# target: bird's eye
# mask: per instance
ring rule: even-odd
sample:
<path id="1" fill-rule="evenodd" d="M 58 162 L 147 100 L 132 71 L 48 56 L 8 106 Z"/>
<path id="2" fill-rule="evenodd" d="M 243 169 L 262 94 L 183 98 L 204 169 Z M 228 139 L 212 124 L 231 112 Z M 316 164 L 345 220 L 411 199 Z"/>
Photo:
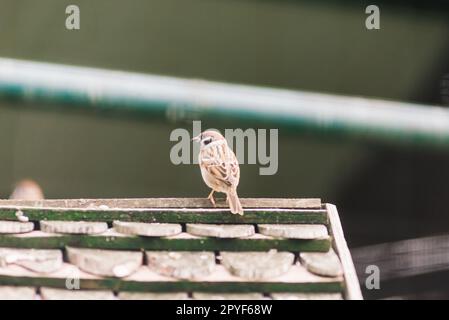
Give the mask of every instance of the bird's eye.
<path id="1" fill-rule="evenodd" d="M 212 138 L 209 138 L 204 140 L 204 145 L 207 145 L 212 142 Z"/>

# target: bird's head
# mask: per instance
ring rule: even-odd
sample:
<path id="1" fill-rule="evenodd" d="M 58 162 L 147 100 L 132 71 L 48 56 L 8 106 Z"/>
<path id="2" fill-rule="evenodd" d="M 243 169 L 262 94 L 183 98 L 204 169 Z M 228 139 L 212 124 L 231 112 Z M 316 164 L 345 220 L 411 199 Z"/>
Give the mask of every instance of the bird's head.
<path id="1" fill-rule="evenodd" d="M 200 143 L 203 148 L 213 142 L 226 142 L 226 140 L 219 132 L 210 130 L 208 130 L 203 132 L 199 135 L 193 138 L 192 140 Z"/>

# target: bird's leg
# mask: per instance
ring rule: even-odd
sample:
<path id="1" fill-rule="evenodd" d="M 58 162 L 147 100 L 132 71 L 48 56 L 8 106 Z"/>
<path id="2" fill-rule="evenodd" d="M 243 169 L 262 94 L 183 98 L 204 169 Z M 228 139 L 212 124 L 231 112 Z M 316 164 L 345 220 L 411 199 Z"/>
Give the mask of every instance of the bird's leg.
<path id="1" fill-rule="evenodd" d="M 214 207 L 216 207 L 216 203 L 214 198 L 213 195 L 214 194 L 214 190 L 212 190 L 207 199 L 209 199 Z"/>

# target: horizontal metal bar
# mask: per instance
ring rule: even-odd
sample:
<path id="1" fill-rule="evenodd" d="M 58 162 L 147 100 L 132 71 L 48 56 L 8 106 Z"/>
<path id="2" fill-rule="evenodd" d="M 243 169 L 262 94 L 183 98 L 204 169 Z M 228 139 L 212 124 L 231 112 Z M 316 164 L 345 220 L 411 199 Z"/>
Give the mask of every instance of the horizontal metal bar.
<path id="1" fill-rule="evenodd" d="M 125 111 L 133 111 L 153 117 L 161 117 L 173 120 L 209 119 L 234 121 L 239 120 L 256 125 L 299 130 L 312 130 L 316 132 L 336 133 L 386 142 L 406 142 L 445 145 L 449 144 L 449 110 L 437 107 L 355 97 L 348 97 L 260 87 L 167 77 L 44 63 L 40 63 L 8 59 L 0 59 L 0 97 L 20 99 L 32 102 L 54 102 L 56 106 L 66 106 L 81 107 L 94 110 Z"/>

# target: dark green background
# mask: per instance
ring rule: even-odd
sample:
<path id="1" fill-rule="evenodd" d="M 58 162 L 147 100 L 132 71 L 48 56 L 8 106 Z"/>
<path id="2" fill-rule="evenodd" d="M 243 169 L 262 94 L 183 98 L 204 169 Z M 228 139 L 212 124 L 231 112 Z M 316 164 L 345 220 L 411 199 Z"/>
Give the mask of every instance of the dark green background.
<path id="1" fill-rule="evenodd" d="M 440 83 L 443 75 L 449 72 L 449 11 L 436 0 L 419 5 L 403 1 L 379 2 L 381 13 L 381 30 L 369 31 L 365 28 L 365 8 L 368 2 L 347 1 L 177 0 L 97 0 L 93 1 L 31 0 L 0 0 L 0 56 L 31 60 L 248 84 L 434 104 L 441 104 Z M 133 118 L 107 117 L 94 113 L 42 111 L 40 106 L 1 100 L 0 108 L 0 196 L 7 197 L 16 181 L 23 178 L 36 178 L 49 198 L 188 196 L 206 196 L 208 191 L 201 180 L 198 168 L 194 165 L 174 166 L 169 160 L 171 130 L 178 127 L 192 128 L 189 124 L 151 121 Z M 429 215 L 440 213 L 437 203 L 449 189 L 444 179 L 447 169 L 427 171 L 435 166 L 435 158 L 445 164 L 446 150 L 420 150 L 399 146 L 384 146 L 362 141 L 348 141 L 332 137 L 289 134 L 280 130 L 279 171 L 276 176 L 258 176 L 258 166 L 242 166 L 240 196 L 318 197 L 338 205 L 346 226 L 351 229 L 350 243 L 360 244 L 439 231 L 445 226 L 436 218 L 430 223 L 402 227 L 402 219 L 424 209 Z M 65 30 L 65 7 L 75 3 L 81 8 L 81 31 Z M 379 214 L 387 216 L 391 223 L 385 228 Z M 204 128 L 215 127 L 215 123 L 204 123 Z"/>

